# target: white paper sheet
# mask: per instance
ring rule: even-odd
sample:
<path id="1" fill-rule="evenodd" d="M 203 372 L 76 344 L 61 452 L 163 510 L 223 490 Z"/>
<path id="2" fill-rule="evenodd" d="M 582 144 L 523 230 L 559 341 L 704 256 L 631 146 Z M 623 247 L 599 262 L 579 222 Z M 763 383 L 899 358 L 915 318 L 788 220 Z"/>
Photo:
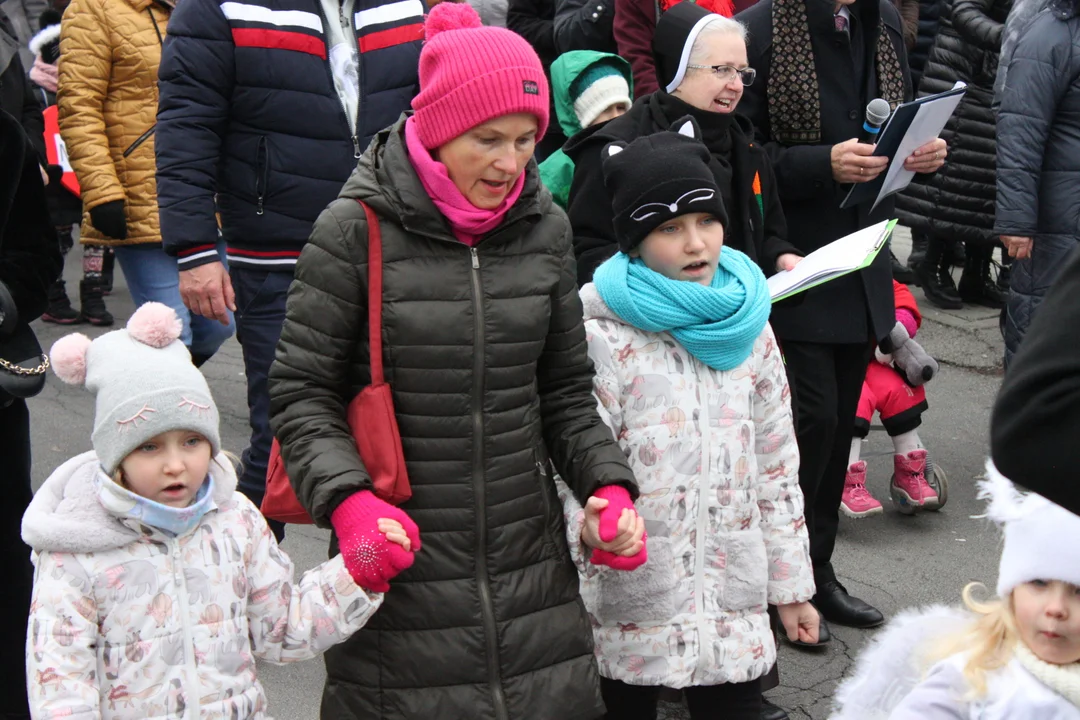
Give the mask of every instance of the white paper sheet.
<path id="1" fill-rule="evenodd" d="M 919 108 L 888 168 L 885 181 L 874 204 L 874 209 L 883 199 L 906 188 L 914 177 L 915 173 L 904 168 L 904 162 L 917 149 L 938 137 L 963 97 L 958 94 L 922 104 Z M 967 87 L 963 81 L 957 81 L 952 90 Z"/>
<path id="2" fill-rule="evenodd" d="M 775 299 L 801 289 L 810 287 L 831 277 L 837 277 L 859 268 L 867 264 L 867 259 L 873 257 L 883 244 L 888 232 L 890 221 L 884 221 L 837 240 L 809 254 L 791 270 L 779 272 L 768 278 L 767 282 L 771 298 Z"/>

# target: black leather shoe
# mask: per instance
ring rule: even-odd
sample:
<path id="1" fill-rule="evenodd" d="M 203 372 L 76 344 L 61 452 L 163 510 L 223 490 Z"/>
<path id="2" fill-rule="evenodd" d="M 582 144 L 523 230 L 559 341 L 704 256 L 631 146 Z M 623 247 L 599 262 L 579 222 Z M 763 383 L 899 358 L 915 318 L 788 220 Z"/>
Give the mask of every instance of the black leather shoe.
<path id="1" fill-rule="evenodd" d="M 812 602 L 822 615 L 830 622 L 844 626 L 863 629 L 876 627 L 884 623 L 885 619 L 882 613 L 865 602 L 850 595 L 844 586 L 834 580 L 819 585 Z"/>
<path id="2" fill-rule="evenodd" d="M 831 633 L 827 624 L 823 617 L 819 617 L 819 638 L 817 643 L 809 643 L 801 641 L 793 641 L 789 640 L 785 631 L 781 627 L 777 630 L 791 645 L 801 648 L 814 649 L 820 648 L 829 644 L 831 640 Z"/>
<path id="3" fill-rule="evenodd" d="M 763 697 L 762 700 L 762 707 L 761 720 L 788 720 L 789 716 L 786 711 L 770 702 L 769 700 Z"/>

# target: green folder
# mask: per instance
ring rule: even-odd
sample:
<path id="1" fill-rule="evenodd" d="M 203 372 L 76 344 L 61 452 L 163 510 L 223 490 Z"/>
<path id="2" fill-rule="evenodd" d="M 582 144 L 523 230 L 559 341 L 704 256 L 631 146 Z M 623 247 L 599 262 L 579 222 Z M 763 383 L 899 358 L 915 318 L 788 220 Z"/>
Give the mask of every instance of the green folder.
<path id="1" fill-rule="evenodd" d="M 865 233 L 875 227 L 883 225 L 875 242 L 865 249 L 865 255 L 852 258 L 852 262 L 843 263 L 843 267 L 835 266 L 824 268 L 790 287 L 786 287 L 771 299 L 775 303 L 820 285 L 868 267 L 874 260 L 891 235 L 898 222 L 894 219 L 851 234 Z M 826 257 L 818 253 L 834 253 L 833 242 L 810 254 L 790 273 L 794 273 L 807 262 L 815 263 L 815 255 L 819 258 Z M 770 279 L 770 295 L 774 290 L 774 286 L 792 277 L 779 273 Z M 842 242 L 853 236 L 849 235 L 835 242 Z M 810 266 L 802 269 L 804 273 Z"/>

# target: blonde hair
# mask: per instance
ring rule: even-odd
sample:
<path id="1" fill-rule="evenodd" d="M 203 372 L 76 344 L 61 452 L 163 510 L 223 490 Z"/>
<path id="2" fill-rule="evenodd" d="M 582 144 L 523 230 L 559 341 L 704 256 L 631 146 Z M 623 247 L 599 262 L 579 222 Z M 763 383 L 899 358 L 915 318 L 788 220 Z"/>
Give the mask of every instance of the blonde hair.
<path id="1" fill-rule="evenodd" d="M 971 700 L 983 696 L 987 693 L 987 674 L 1008 664 L 1020 639 L 1011 596 L 982 602 L 975 598 L 976 591 L 987 591 L 981 583 L 973 582 L 964 587 L 962 595 L 964 605 L 979 617 L 960 631 L 946 637 L 932 646 L 924 659 L 927 668 L 948 657 L 961 653 L 968 653 L 968 658 L 961 672 L 971 688 Z"/>

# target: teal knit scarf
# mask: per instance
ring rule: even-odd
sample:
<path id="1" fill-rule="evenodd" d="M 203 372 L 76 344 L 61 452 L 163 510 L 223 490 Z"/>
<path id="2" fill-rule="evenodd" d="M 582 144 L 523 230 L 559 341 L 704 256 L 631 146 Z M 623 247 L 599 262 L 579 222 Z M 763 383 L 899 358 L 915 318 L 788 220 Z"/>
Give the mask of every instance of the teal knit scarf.
<path id="1" fill-rule="evenodd" d="M 710 285 L 670 279 L 650 269 L 640 260 L 619 252 L 596 269 L 593 280 L 603 301 L 623 321 L 643 331 L 668 332 L 693 356 L 710 367 L 722 371 L 736 368 L 751 354 L 754 343 L 766 325 L 771 309 L 771 302 L 765 278 L 759 267 L 742 252 L 725 247 L 720 254 L 719 263 Z"/>

